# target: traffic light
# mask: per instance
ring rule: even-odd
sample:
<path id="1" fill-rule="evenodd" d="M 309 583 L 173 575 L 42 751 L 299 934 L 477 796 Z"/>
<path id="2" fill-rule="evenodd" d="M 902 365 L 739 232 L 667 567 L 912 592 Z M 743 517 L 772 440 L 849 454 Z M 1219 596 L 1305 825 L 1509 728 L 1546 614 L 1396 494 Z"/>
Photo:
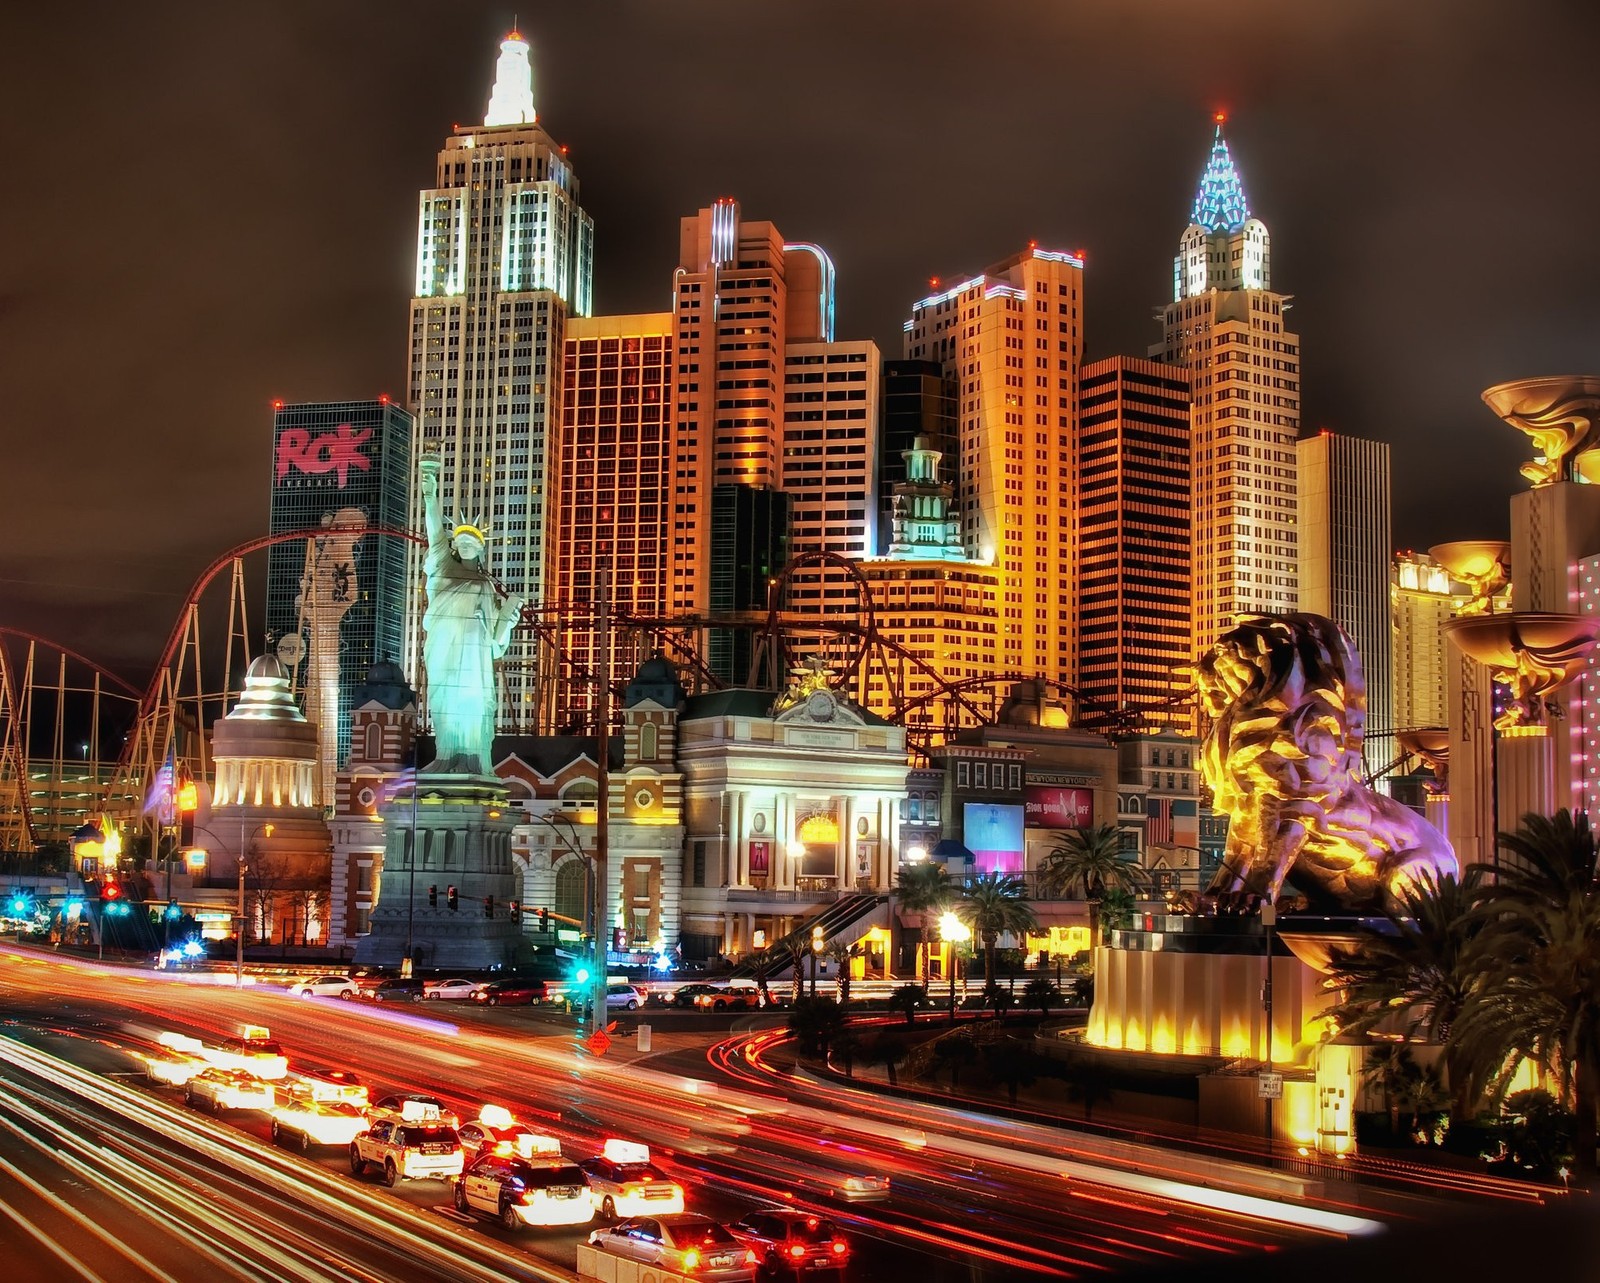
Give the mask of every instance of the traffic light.
<path id="1" fill-rule="evenodd" d="M 811 935 L 811 946 L 814 952 L 819 953 L 824 949 L 825 945 L 824 929 L 819 925 L 813 927 Z"/>
<path id="2" fill-rule="evenodd" d="M 539 928 L 541 932 L 548 932 L 549 910 L 542 906 L 538 911 L 539 921 Z"/>
<path id="3" fill-rule="evenodd" d="M 9 903 L 9 910 L 12 916 L 20 918 L 28 915 L 30 905 L 28 897 L 20 891 L 13 895 Z"/>
<path id="4" fill-rule="evenodd" d="M 165 917 L 169 920 L 177 920 L 183 915 L 179 904 L 175 901 L 170 901 L 166 907 L 165 912 Z"/>
<path id="5" fill-rule="evenodd" d="M 485 919 L 493 919 L 494 915 L 494 897 L 491 895 L 486 895 L 483 902 L 484 913 Z"/>
<path id="6" fill-rule="evenodd" d="M 104 901 L 116 901 L 122 897 L 122 889 L 118 883 L 107 880 L 100 887 L 100 898 Z"/>
<path id="7" fill-rule="evenodd" d="M 453 885 L 447 886 L 447 906 L 449 910 L 453 912 L 458 910 L 458 897 L 457 888 Z"/>
<path id="8" fill-rule="evenodd" d="M 430 884 L 428 888 L 428 904 L 430 908 L 436 908 L 438 901 L 438 886 Z"/>
<path id="9" fill-rule="evenodd" d="M 508 913 L 512 920 L 516 921 L 520 920 L 521 908 L 520 902 L 515 899 L 511 899 L 508 905 Z"/>
<path id="10" fill-rule="evenodd" d="M 613 951 L 619 952 L 623 951 L 625 942 L 624 937 L 624 931 L 622 927 L 618 926 L 612 928 L 612 947 Z"/>

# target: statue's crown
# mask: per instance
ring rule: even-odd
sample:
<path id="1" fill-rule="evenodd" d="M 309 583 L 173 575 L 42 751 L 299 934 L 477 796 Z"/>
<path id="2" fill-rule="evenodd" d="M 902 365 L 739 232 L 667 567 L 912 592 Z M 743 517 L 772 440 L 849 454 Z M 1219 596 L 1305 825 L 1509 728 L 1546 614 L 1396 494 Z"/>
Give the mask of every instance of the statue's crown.
<path id="1" fill-rule="evenodd" d="M 475 516 L 469 520 L 458 515 L 458 522 L 453 529 L 452 538 L 458 537 L 465 534 L 473 537 L 479 542 L 486 545 L 488 541 L 487 524 L 481 517 Z"/>

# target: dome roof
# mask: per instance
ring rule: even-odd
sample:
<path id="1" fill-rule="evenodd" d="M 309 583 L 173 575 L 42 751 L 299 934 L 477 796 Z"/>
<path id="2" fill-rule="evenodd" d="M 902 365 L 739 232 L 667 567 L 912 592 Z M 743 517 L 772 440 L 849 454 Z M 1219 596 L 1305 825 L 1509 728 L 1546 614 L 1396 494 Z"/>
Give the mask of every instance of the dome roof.
<path id="1" fill-rule="evenodd" d="M 659 652 L 639 666 L 625 693 L 623 701 L 624 707 L 631 707 L 647 700 L 667 708 L 675 708 L 683 702 L 685 695 L 676 667 Z"/>
<path id="2" fill-rule="evenodd" d="M 273 654 L 263 654 L 251 662 L 245 676 L 244 689 L 239 700 L 225 720 L 274 721 L 304 723 L 305 719 L 292 694 L 288 672 Z"/>
<path id="3" fill-rule="evenodd" d="M 373 664 L 369 669 L 363 684 L 356 694 L 354 706 L 359 707 L 375 702 L 388 709 L 400 710 L 416 703 L 416 695 L 408 683 L 403 669 L 391 660 L 385 659 Z"/>

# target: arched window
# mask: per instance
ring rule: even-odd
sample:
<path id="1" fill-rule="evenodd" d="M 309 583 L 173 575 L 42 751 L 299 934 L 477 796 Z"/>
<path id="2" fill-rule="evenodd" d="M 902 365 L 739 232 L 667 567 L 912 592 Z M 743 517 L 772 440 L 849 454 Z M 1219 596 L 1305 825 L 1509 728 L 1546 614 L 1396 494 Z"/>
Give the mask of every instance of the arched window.
<path id="1" fill-rule="evenodd" d="M 658 749 L 658 736 L 656 724 L 647 722 L 640 727 L 639 738 L 639 761 L 644 762 L 652 762 L 656 760 Z"/>
<path id="2" fill-rule="evenodd" d="M 366 727 L 364 735 L 364 761 L 373 762 L 381 761 L 382 751 L 382 729 L 380 725 L 373 723 Z"/>
<path id="3" fill-rule="evenodd" d="M 584 861 L 575 857 L 568 859 L 556 868 L 553 912 L 580 922 L 585 921 L 586 867 Z"/>

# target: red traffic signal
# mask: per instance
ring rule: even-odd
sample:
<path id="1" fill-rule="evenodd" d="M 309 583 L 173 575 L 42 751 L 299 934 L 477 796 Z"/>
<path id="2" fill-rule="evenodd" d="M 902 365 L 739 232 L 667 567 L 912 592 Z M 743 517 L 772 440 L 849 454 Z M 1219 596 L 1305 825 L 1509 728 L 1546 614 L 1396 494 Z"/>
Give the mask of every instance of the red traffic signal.
<path id="1" fill-rule="evenodd" d="M 122 888 L 116 882 L 106 881 L 100 889 L 100 898 L 104 900 L 117 900 L 123 895 Z"/>

